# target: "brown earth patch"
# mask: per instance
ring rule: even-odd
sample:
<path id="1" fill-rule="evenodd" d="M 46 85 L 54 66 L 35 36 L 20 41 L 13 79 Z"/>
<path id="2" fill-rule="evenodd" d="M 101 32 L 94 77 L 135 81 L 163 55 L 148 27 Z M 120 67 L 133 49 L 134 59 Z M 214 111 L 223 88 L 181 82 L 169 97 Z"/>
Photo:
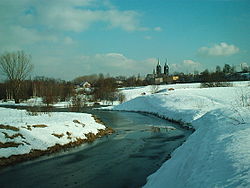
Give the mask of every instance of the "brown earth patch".
<path id="1" fill-rule="evenodd" d="M 4 138 L 13 139 L 20 136 L 21 138 L 25 139 L 25 138 L 22 134 L 18 133 L 11 136 L 10 137 L 7 133 L 3 132 L 2 132 L 5 136 L 6 137 Z"/>
<path id="2" fill-rule="evenodd" d="M 91 116 L 94 118 L 95 122 L 100 124 L 105 125 L 105 124 L 98 116 L 94 115 Z"/>
<path id="3" fill-rule="evenodd" d="M 49 126 L 43 124 L 39 124 L 37 125 L 32 125 L 32 127 L 37 128 L 44 128 Z"/>
<path id="4" fill-rule="evenodd" d="M 10 130 L 15 131 L 19 131 L 19 128 L 13 126 L 0 124 L 0 129 Z"/>
<path id="5" fill-rule="evenodd" d="M 82 125 L 84 128 L 85 124 L 80 122 L 81 121 L 75 120 L 73 120 L 73 122 L 81 125 Z"/>
<path id="6" fill-rule="evenodd" d="M 20 145 L 24 145 L 22 143 L 8 142 L 4 143 L 0 142 L 0 148 L 5 148 L 14 147 L 18 147 Z"/>
<path id="7" fill-rule="evenodd" d="M 60 134 L 52 133 L 52 135 L 60 139 L 60 138 L 64 136 L 63 132 L 62 134 Z"/>
<path id="8" fill-rule="evenodd" d="M 22 126 L 20 127 L 31 131 L 32 129 L 30 125 L 27 125 L 27 128 L 26 126 Z"/>
<path id="9" fill-rule="evenodd" d="M 66 133 L 68 137 L 66 138 L 68 139 L 72 139 L 72 133 L 67 131 Z"/>
<path id="10" fill-rule="evenodd" d="M 108 135 L 113 133 L 114 131 L 113 129 L 108 127 L 109 128 L 107 128 L 103 130 L 99 130 L 99 131 L 95 136 L 92 132 L 91 136 L 87 136 L 87 139 L 76 138 L 76 141 L 70 142 L 66 144 L 63 145 L 57 144 L 51 147 L 50 147 L 46 150 L 31 150 L 30 153 L 26 154 L 18 155 L 13 155 L 9 157 L 4 157 L 0 158 L 0 167 L 2 167 L 15 164 L 21 162 L 34 159 L 35 158 L 45 155 L 49 155 L 49 154 L 57 152 L 78 146 L 84 143 L 91 142 L 98 138 L 102 136 Z"/>

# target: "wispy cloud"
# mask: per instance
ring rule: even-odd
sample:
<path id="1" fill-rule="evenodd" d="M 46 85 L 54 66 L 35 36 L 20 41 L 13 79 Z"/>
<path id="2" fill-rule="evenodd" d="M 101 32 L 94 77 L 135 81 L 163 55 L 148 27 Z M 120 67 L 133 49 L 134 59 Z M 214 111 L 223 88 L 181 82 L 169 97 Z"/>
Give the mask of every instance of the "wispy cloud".
<path id="1" fill-rule="evenodd" d="M 147 40 L 151 40 L 153 38 L 150 36 L 145 36 L 144 38 Z"/>
<path id="2" fill-rule="evenodd" d="M 156 27 L 152 30 L 157 31 L 159 31 L 157 32 L 162 31 L 162 28 L 160 27 Z"/>
<path id="3" fill-rule="evenodd" d="M 34 75 L 42 75 L 50 77 L 55 77 L 55 74 L 59 78 L 61 78 L 69 80 L 73 79 L 78 76 L 85 75 L 100 73 L 106 74 L 110 73 L 113 76 L 124 75 L 129 76 L 141 74 L 141 75 L 145 75 L 152 72 L 152 69 L 156 66 L 157 59 L 153 58 L 144 59 L 140 60 L 136 60 L 128 57 L 123 54 L 115 52 L 111 52 L 109 53 L 101 53 L 90 55 L 85 55 L 73 56 L 65 58 L 64 56 L 48 56 L 43 59 L 39 59 L 36 63 L 34 71 Z M 48 67 L 51 69 L 48 71 Z M 60 67 L 60 69 L 57 68 Z"/>
<path id="4" fill-rule="evenodd" d="M 201 65 L 199 62 L 196 62 L 192 60 L 185 60 L 184 59 L 183 64 L 187 66 L 192 66 L 197 67 Z"/>
<path id="5" fill-rule="evenodd" d="M 51 1 L 47 0 L 40 1 L 26 0 L 20 1 L 15 4 L 16 1 L 12 0 L 4 0 L 0 5 L 2 6 L 1 10 L 0 17 L 4 18 L 6 24 L 12 23 L 12 24 L 30 27 L 33 26 L 38 26 L 44 29 L 60 31 L 60 30 L 67 31 L 81 32 L 86 30 L 90 28 L 93 24 L 98 23 L 103 23 L 109 28 L 119 28 L 126 31 L 131 31 L 144 30 L 145 28 L 140 25 L 140 15 L 138 12 L 131 10 L 120 10 L 113 6 L 112 7 L 110 1 L 107 6 L 108 1 L 100 2 L 93 0 L 74 0 L 70 1 L 66 0 L 55 0 Z"/>
<path id="6" fill-rule="evenodd" d="M 194 60 L 189 59 L 187 60 L 183 60 L 183 62 L 181 63 L 176 63 L 170 64 L 170 69 L 172 72 L 176 72 L 193 73 L 195 71 L 199 71 L 203 68 L 201 63 L 199 62 L 194 61 Z"/>
<path id="7" fill-rule="evenodd" d="M 32 55 L 40 59 L 44 59 L 44 53 L 47 49 L 51 49 L 51 51 L 57 51 L 63 49 L 67 51 L 60 53 L 63 54 L 67 53 L 69 45 L 80 45 L 78 41 L 73 36 L 78 35 L 93 27 L 100 30 L 107 29 L 119 29 L 126 32 L 147 30 L 147 28 L 142 26 L 140 22 L 141 16 L 139 13 L 133 10 L 120 10 L 116 7 L 108 0 L 101 1 L 93 0 L 45 0 L 41 1 L 37 0 L 24 0 L 20 1 L 12 0 L 0 0 L 0 17 L 1 21 L 0 38 L 0 52 L 18 50 L 22 49 L 28 51 L 32 51 Z M 41 58 L 33 53 L 43 54 Z M 46 54 L 49 56 L 52 54 Z"/>
<path id="8" fill-rule="evenodd" d="M 237 53 L 241 50 L 238 47 L 232 44 L 228 44 L 225 42 L 221 42 L 221 43 L 213 45 L 212 47 L 202 47 L 198 49 L 198 51 L 199 55 L 210 56 L 229 56 Z"/>

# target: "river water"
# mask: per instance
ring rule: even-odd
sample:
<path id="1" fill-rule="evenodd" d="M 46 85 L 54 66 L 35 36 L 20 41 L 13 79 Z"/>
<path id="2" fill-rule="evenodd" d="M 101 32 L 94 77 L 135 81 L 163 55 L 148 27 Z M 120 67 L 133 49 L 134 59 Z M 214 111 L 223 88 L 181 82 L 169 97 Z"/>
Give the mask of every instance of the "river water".
<path id="1" fill-rule="evenodd" d="M 164 120 L 151 115 L 127 112 L 105 111 L 92 110 L 91 113 L 95 114 L 101 118 L 105 123 L 116 131 L 113 135 L 106 136 L 90 144 L 85 144 L 79 147 L 55 154 L 49 156 L 45 156 L 38 159 L 5 168 L 0 170 L 0 187 L 3 188 L 21 187 L 25 188 L 30 187 L 70 187 L 93 188 L 130 188 L 143 186 L 146 182 L 146 178 L 160 167 L 169 157 L 171 152 L 183 143 L 187 137 L 191 134 L 191 131 L 185 130 L 176 125 Z M 166 129 L 167 125 L 175 128 L 174 130 Z"/>

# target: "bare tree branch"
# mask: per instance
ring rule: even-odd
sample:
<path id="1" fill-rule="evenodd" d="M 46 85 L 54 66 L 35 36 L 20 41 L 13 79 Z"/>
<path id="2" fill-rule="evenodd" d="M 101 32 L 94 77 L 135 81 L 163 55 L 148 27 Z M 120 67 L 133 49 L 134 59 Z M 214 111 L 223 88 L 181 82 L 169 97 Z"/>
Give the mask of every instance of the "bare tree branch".
<path id="1" fill-rule="evenodd" d="M 20 88 L 22 81 L 24 81 L 33 69 L 33 65 L 31 63 L 31 56 L 26 54 L 22 51 L 19 51 L 15 52 L 8 52 L 0 56 L 0 70 L 7 78 L 10 84 L 13 96 L 16 102 L 20 101 L 18 97 Z"/>

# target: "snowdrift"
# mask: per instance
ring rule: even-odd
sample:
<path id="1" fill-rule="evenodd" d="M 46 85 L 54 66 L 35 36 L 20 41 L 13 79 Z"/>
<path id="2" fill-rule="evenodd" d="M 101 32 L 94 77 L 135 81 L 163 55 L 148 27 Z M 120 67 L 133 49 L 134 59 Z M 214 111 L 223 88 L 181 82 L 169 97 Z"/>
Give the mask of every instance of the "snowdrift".
<path id="1" fill-rule="evenodd" d="M 160 169 L 149 177 L 145 188 L 160 188 L 164 187 L 173 188 L 199 188 L 203 187 L 216 188 L 222 187 L 233 188 L 250 187 L 250 105 L 250 88 L 239 84 L 239 87 L 211 88 L 207 88 L 187 87 L 183 86 L 170 91 L 161 92 L 157 94 L 147 94 L 142 96 L 138 95 L 138 89 L 127 91 L 123 91 L 131 100 L 110 109 L 117 110 L 136 111 L 152 113 L 168 119 L 172 119 L 192 125 L 196 131 L 189 137 L 185 143 L 181 146 L 172 154 L 171 159 L 165 162 Z M 160 86 L 165 88 L 168 86 Z M 140 88 L 140 92 L 144 89 Z"/>

